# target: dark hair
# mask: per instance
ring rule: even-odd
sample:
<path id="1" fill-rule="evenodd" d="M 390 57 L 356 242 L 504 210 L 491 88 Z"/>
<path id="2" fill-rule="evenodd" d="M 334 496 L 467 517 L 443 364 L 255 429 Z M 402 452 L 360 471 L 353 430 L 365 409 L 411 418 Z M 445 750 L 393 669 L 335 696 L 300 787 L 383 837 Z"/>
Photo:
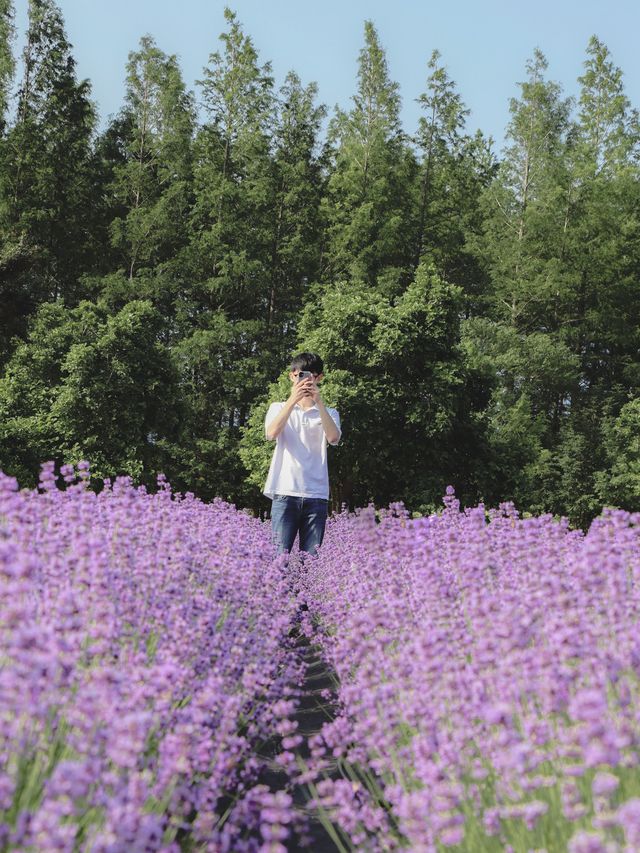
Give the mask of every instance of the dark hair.
<path id="1" fill-rule="evenodd" d="M 313 373 L 319 374 L 323 373 L 323 369 L 324 367 L 322 358 L 316 353 L 304 352 L 298 354 L 291 360 L 290 371 L 299 370 L 307 370 Z"/>

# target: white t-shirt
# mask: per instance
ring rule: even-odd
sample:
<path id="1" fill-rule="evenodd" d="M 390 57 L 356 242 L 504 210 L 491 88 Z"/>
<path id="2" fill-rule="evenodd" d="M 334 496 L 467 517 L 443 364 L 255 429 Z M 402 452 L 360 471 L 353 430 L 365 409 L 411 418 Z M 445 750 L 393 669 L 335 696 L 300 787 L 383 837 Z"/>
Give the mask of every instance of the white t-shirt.
<path id="1" fill-rule="evenodd" d="M 319 410 L 316 404 L 305 410 L 297 403 L 292 410 L 284 427 L 276 439 L 276 443 L 263 493 L 273 499 L 274 494 L 329 499 L 329 485 L 327 461 L 327 441 L 322 424 Z M 271 403 L 265 419 L 265 433 L 270 422 L 282 410 L 284 402 Z M 327 407 L 328 412 L 339 430 L 338 443 L 341 436 L 340 418 L 337 410 Z"/>

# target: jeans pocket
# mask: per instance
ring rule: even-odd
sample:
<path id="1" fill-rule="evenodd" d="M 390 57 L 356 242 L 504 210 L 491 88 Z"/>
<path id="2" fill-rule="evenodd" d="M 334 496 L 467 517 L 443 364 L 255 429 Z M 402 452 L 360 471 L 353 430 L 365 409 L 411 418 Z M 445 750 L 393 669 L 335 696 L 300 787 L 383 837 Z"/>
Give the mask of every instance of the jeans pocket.
<path id="1" fill-rule="evenodd" d="M 279 494 L 274 494 L 272 501 L 286 501 L 288 497 L 287 495 Z"/>

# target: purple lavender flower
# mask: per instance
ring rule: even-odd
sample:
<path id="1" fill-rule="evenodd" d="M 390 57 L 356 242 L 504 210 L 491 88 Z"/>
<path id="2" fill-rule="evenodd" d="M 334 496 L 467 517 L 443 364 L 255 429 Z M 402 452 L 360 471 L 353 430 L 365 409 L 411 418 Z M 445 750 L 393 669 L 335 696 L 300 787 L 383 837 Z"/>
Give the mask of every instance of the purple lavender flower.
<path id="1" fill-rule="evenodd" d="M 568 844 L 568 849 L 569 853 L 607 853 L 608 849 L 604 839 L 598 834 L 580 830 L 573 835 Z"/>
<path id="2" fill-rule="evenodd" d="M 592 783 L 592 789 L 594 796 L 608 797 L 619 787 L 620 781 L 617 777 L 610 773 L 605 771 L 600 771 L 595 776 Z"/>
<path id="3" fill-rule="evenodd" d="M 640 845 L 640 798 L 634 798 L 627 801 L 620 806 L 617 811 L 616 816 L 618 822 L 624 831 L 626 841 L 631 847 Z"/>

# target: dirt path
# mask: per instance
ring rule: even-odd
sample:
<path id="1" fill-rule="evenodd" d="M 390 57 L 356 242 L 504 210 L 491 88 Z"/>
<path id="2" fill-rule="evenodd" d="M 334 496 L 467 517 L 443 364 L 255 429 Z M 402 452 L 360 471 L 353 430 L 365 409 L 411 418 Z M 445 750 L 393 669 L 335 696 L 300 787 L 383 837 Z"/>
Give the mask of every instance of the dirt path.
<path id="1" fill-rule="evenodd" d="M 306 762 L 310 757 L 308 739 L 319 732 L 324 723 L 334 719 L 336 711 L 335 705 L 332 699 L 323 698 L 322 693 L 328 690 L 335 696 L 336 681 L 335 676 L 324 661 L 317 648 L 313 647 L 302 631 L 296 627 L 292 629 L 290 640 L 305 665 L 305 677 L 302 685 L 298 708 L 293 718 L 298 724 L 297 732 L 304 738 L 295 753 Z M 303 848 L 298 838 L 290 838 L 287 844 L 287 850 L 293 852 L 301 850 L 313 851 L 313 853 L 336 853 L 340 849 L 330 837 L 313 810 L 307 806 L 311 795 L 306 784 L 296 785 L 292 788 L 290 779 L 285 770 L 279 767 L 273 760 L 277 747 L 275 743 L 270 755 L 268 750 L 263 755 L 267 760 L 268 766 L 259 781 L 270 786 L 272 791 L 286 790 L 292 795 L 296 807 L 307 814 L 309 821 L 310 843 Z"/>

